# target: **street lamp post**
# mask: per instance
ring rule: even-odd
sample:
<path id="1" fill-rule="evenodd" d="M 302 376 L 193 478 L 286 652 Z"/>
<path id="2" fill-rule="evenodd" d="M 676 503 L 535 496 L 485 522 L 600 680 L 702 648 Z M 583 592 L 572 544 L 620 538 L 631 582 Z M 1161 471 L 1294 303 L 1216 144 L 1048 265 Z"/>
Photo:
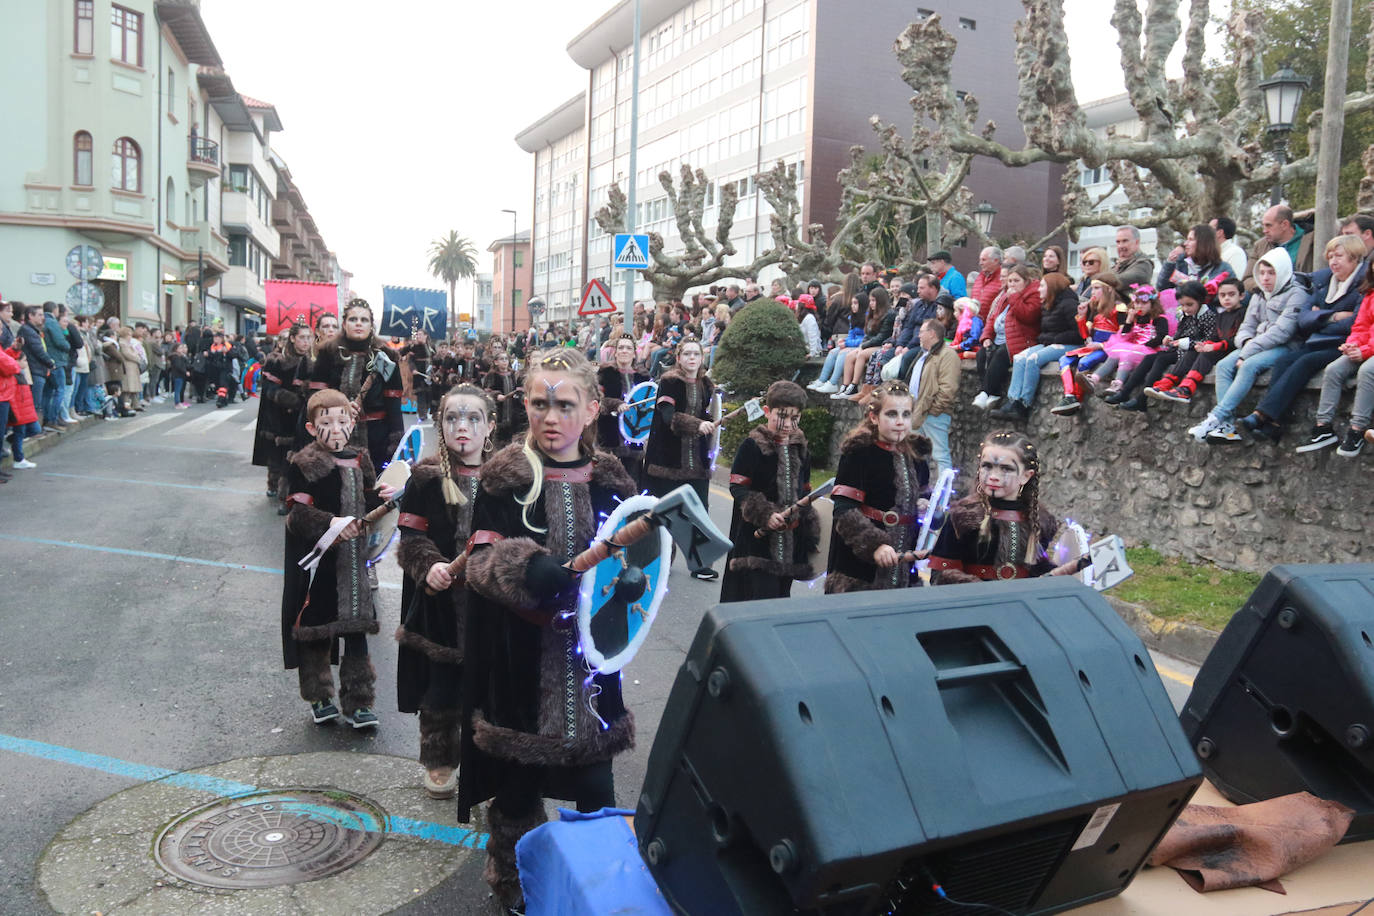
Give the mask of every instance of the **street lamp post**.
<path id="1" fill-rule="evenodd" d="M 515 333 L 516 309 L 514 301 L 516 279 L 515 274 L 515 269 L 517 233 L 517 212 L 513 209 L 502 208 L 502 212 L 512 214 L 512 225 L 510 269 L 511 279 L 510 285 L 511 333 Z"/>
<path id="2" fill-rule="evenodd" d="M 1275 157 L 1278 167 L 1271 195 L 1271 206 L 1278 205 L 1282 199 L 1282 167 L 1286 162 L 1288 147 L 1288 137 L 1292 130 L 1304 91 L 1309 87 L 1311 79 L 1297 75 L 1290 67 L 1285 65 L 1272 76 L 1258 84 L 1264 95 L 1267 130 L 1273 139 Z"/>
<path id="3" fill-rule="evenodd" d="M 985 199 L 972 212 L 975 220 L 981 232 L 986 236 L 990 236 L 992 224 L 995 216 L 999 211 Z"/>

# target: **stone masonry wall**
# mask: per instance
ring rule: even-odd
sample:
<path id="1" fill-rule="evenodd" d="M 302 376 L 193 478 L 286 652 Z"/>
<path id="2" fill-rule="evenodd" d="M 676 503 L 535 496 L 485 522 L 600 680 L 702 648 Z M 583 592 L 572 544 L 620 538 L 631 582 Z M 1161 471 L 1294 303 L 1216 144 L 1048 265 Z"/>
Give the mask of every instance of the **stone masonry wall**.
<path id="1" fill-rule="evenodd" d="M 1216 401 L 1209 382 L 1189 405 L 1151 401 L 1148 414 L 1120 411 L 1092 397 L 1075 417 L 1057 417 L 1048 411 L 1063 395 L 1058 376 L 1045 373 L 1026 430 L 1041 452 L 1043 503 L 1054 512 L 1080 522 L 1094 537 L 1115 532 L 1132 547 L 1147 544 L 1166 554 L 1259 572 L 1284 561 L 1352 562 L 1374 558 L 1370 518 L 1374 508 L 1374 455 L 1345 460 L 1331 448 L 1301 456 L 1292 450 L 1309 433 L 1318 393 L 1312 385 L 1297 399 L 1288 433 L 1280 444 L 1199 444 L 1186 434 Z M 978 390 L 978 376 L 966 360 L 951 432 L 951 449 L 963 488 L 970 482 L 978 444 L 989 431 L 1022 424 L 1003 422 L 970 405 Z M 842 436 L 860 420 L 859 405 L 810 393 L 812 406 L 827 407 L 837 417 L 831 444 L 832 468 Z M 1263 392 L 1263 381 L 1241 406 L 1240 417 L 1250 410 Z M 1348 419 L 1349 390 L 1336 417 L 1338 424 Z"/>

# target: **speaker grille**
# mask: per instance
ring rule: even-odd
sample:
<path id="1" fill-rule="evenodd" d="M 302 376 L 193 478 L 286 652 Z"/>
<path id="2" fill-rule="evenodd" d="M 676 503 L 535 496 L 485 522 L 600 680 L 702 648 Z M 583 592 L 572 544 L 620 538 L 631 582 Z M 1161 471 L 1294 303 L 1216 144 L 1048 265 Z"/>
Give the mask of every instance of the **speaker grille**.
<path id="1" fill-rule="evenodd" d="M 1083 816 L 1071 818 L 1000 836 L 907 862 L 887 889 L 886 896 L 891 914 L 966 914 L 967 909 L 940 899 L 930 888 L 932 878 L 942 886 L 950 897 L 965 903 L 986 904 L 1013 911 L 1029 910 L 1086 822 Z"/>

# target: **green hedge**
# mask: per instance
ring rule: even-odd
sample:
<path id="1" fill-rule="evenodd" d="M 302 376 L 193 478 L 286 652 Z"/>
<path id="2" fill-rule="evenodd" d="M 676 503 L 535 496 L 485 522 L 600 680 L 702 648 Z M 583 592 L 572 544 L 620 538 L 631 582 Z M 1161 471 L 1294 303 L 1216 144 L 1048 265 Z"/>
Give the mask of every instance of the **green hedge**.
<path id="1" fill-rule="evenodd" d="M 743 308 L 731 321 L 718 344 L 711 373 L 712 380 L 742 399 L 762 394 L 773 381 L 792 378 L 806 360 L 806 346 L 794 313 L 789 309 L 773 300 L 759 300 Z"/>
<path id="2" fill-rule="evenodd" d="M 807 408 L 802 413 L 800 425 L 810 448 L 813 467 L 823 467 L 828 463 L 830 438 L 834 424 L 834 416 L 824 408 Z M 742 413 L 727 421 L 722 433 L 720 451 L 717 457 L 717 467 L 729 467 L 740 444 L 754 425 L 749 421 L 746 413 Z M 726 413 L 738 407 L 739 403 L 725 404 Z"/>

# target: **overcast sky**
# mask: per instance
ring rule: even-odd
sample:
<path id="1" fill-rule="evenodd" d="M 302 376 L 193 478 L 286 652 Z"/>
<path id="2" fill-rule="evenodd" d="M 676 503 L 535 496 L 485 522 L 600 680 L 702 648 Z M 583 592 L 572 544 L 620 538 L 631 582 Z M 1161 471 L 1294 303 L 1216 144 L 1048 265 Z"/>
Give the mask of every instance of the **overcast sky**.
<path id="1" fill-rule="evenodd" d="M 440 288 L 427 269 L 429 243 L 453 229 L 475 242 L 483 273 L 492 269 L 486 246 L 511 230 L 507 207 L 518 211 L 520 229 L 529 228 L 534 158 L 514 145 L 515 134 L 586 87 L 587 75 L 565 52 L 569 41 L 614 5 L 613 0 L 510 0 L 500 3 L 440 0 L 202 0 L 203 17 L 238 91 L 275 104 L 284 128 L 271 142 L 288 165 L 327 244 L 354 277 L 354 291 L 380 306 L 382 284 Z M 1108 0 L 1065 0 L 1080 102 L 1124 92 Z M 459 305 L 471 302 L 471 292 L 459 289 Z"/>

